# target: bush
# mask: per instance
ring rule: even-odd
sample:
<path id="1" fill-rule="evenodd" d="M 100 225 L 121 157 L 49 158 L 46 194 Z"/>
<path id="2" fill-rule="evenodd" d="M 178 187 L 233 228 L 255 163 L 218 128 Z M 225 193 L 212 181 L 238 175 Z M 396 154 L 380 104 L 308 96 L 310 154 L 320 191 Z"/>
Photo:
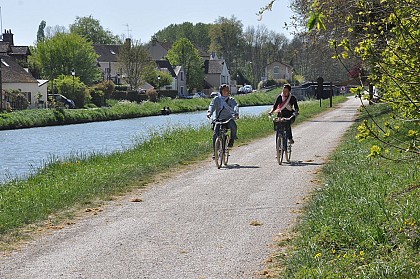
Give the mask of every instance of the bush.
<path id="1" fill-rule="evenodd" d="M 162 98 L 167 97 L 171 97 L 169 98 L 174 99 L 178 96 L 178 92 L 175 90 L 163 90 L 165 91 L 160 91 L 159 94 L 159 99 Z"/>
<path id="2" fill-rule="evenodd" d="M 115 85 L 115 88 L 113 88 L 117 91 L 127 91 L 128 87 L 127 85 Z"/>
<path id="3" fill-rule="evenodd" d="M 100 90 L 96 88 L 91 88 L 89 91 L 90 95 L 92 99 L 91 100 L 92 103 L 99 107 L 102 107 L 105 103 L 105 95 L 104 91 Z"/>
<path id="4" fill-rule="evenodd" d="M 148 89 L 146 92 L 146 94 L 148 98 L 149 101 L 153 102 L 157 102 L 158 96 L 158 94 L 156 90 L 154 89 Z"/>

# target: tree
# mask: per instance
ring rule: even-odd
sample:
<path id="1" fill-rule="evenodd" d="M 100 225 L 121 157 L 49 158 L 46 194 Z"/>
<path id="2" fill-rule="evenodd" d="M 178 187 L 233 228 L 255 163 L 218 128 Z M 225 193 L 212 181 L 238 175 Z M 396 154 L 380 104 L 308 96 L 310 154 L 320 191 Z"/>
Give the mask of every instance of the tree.
<path id="1" fill-rule="evenodd" d="M 46 22 L 43 20 L 42 20 L 39 26 L 37 34 L 37 42 L 40 42 L 44 40 L 45 38 L 45 34 L 44 30 L 46 26 Z"/>
<path id="2" fill-rule="evenodd" d="M 233 62 L 237 60 L 240 54 L 238 50 L 241 45 L 243 37 L 243 33 L 242 29 L 243 27 L 242 23 L 233 16 L 229 19 L 224 17 L 219 17 L 211 27 L 209 32 L 211 40 L 210 51 L 217 53 L 219 57 L 223 57 L 226 61 L 227 65 L 232 66 Z"/>
<path id="3" fill-rule="evenodd" d="M 99 20 L 95 19 L 91 16 L 87 17 L 77 17 L 74 23 L 70 25 L 69 29 L 71 33 L 74 33 L 80 35 L 94 44 L 119 44 L 122 42 L 118 36 L 112 34 L 112 32 L 103 28 L 100 23 Z"/>
<path id="4" fill-rule="evenodd" d="M 157 32 L 154 36 L 158 41 L 171 43 L 172 44 L 181 39 L 184 38 L 188 39 L 193 45 L 205 51 L 208 51 L 210 43 L 209 31 L 211 24 L 197 23 L 195 25 L 189 22 L 185 22 L 181 24 L 172 24 L 165 28 Z"/>
<path id="5" fill-rule="evenodd" d="M 54 37 L 45 39 L 44 41 L 40 42 L 33 48 L 33 52 L 29 59 L 30 64 L 36 65 L 40 69 L 41 73 L 40 76 L 43 78 L 52 80 L 60 75 L 69 75 L 74 68 L 76 72 L 76 76 L 85 84 L 91 84 L 98 80 L 100 76 L 100 71 L 97 65 L 97 55 L 93 48 L 92 44 L 88 42 L 83 38 L 76 34 L 61 33 L 57 33 Z"/>
<path id="6" fill-rule="evenodd" d="M 392 151 L 405 152 L 407 160 L 412 154 L 417 161 L 420 154 L 419 141 L 419 129 L 420 115 L 418 87 L 420 80 L 418 73 L 418 66 L 420 62 L 419 48 L 420 36 L 420 16 L 418 12 L 418 2 L 409 0 L 378 0 L 370 1 L 358 0 L 352 1 L 336 0 L 308 1 L 294 0 L 293 5 L 300 14 L 303 21 L 314 32 L 311 32 L 314 39 L 328 38 L 335 53 L 335 58 L 344 63 L 349 58 L 354 58 L 361 61 L 358 71 L 348 68 L 350 73 L 359 73 L 360 86 L 358 92 L 362 91 L 368 84 L 371 89 L 375 85 L 381 90 L 382 98 L 392 111 L 382 127 L 373 118 L 359 126 L 360 133 L 359 138 L 375 137 L 378 141 L 378 145 L 371 148 L 371 156 L 380 156 L 392 158 Z"/>
<path id="7" fill-rule="evenodd" d="M 137 90 L 145 81 L 148 73 L 153 72 L 155 65 L 150 56 L 145 46 L 137 41 L 127 40 L 121 47 L 120 52 L 118 56 L 119 61 L 124 75 L 126 75 L 125 79 L 130 86 L 131 90 Z"/>
<path id="8" fill-rule="evenodd" d="M 182 65 L 185 69 L 187 85 L 190 91 L 194 88 L 202 89 L 203 84 L 204 74 L 203 67 L 203 63 L 198 51 L 188 39 L 182 38 L 173 44 L 172 48 L 168 52 L 166 57 L 173 66 L 178 65 Z"/>

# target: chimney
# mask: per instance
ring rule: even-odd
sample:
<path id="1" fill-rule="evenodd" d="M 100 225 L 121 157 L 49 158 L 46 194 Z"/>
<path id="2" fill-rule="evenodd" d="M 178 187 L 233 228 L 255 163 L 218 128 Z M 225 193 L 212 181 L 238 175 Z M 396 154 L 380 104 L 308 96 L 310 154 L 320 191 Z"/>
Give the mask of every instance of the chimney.
<path id="1" fill-rule="evenodd" d="M 5 30 L 3 34 L 3 42 L 9 42 L 10 45 L 14 45 L 13 38 L 13 32 L 12 34 L 11 29 L 7 30 Z"/>

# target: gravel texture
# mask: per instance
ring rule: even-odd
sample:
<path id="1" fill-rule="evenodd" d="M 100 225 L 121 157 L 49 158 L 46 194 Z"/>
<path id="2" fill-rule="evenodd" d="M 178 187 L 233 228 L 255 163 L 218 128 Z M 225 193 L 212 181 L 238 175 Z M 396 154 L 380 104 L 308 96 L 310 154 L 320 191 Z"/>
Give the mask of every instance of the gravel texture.
<path id="1" fill-rule="evenodd" d="M 133 193 L 104 207 L 103 211 L 78 221 L 74 224 L 41 236 L 17 251 L 0 257 L 0 278 L 8 279 L 29 278 L 33 279 L 60 278 L 202 278 L 259 278 L 260 271 L 265 268 L 265 261 L 274 251 L 274 239 L 279 233 L 284 232 L 293 224 L 302 206 L 302 201 L 316 185 L 316 173 L 339 142 L 342 135 L 353 122 L 360 102 L 352 97 L 347 102 L 315 119 L 293 127 L 295 143 L 293 147 L 292 164 L 278 165 L 275 156 L 274 135 L 233 149 L 228 168 L 217 169 L 211 159 L 161 182 L 149 186 L 141 195 L 141 202 L 132 202 Z"/>

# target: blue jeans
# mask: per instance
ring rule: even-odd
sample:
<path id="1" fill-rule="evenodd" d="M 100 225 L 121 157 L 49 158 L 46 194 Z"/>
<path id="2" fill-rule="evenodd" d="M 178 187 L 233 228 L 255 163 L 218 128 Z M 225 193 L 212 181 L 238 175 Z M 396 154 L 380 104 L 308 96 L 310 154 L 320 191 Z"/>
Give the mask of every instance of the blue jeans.
<path id="1" fill-rule="evenodd" d="M 236 122 L 232 119 L 226 124 L 228 128 L 231 132 L 231 138 L 232 144 L 235 139 L 238 139 L 237 134 L 237 126 Z M 213 138 L 213 150 L 214 148 L 214 147 L 216 139 L 220 134 L 220 125 L 216 125 L 214 129 Z"/>

